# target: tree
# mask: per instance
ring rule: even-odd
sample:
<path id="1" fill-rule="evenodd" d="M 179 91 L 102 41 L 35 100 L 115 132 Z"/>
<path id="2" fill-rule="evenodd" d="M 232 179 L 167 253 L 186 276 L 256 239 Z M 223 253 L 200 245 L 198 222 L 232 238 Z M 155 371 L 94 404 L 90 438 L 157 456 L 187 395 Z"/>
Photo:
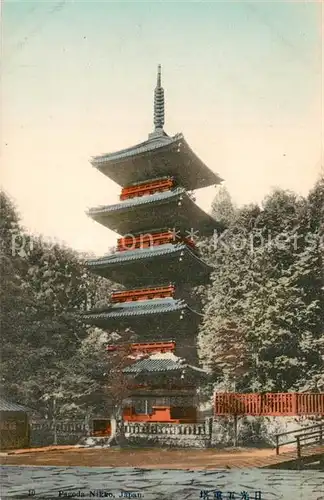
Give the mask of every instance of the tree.
<path id="1" fill-rule="evenodd" d="M 248 356 L 246 343 L 244 339 L 244 335 L 239 326 L 234 320 L 230 321 L 226 318 L 222 317 L 218 314 L 214 319 L 212 327 L 212 332 L 208 332 L 208 325 L 206 325 L 206 329 L 201 331 L 206 335 L 207 339 L 201 339 L 200 346 L 200 357 L 205 360 L 205 365 L 208 370 L 215 375 L 215 380 L 219 379 L 223 379 L 228 390 L 233 390 L 236 386 L 236 382 L 240 376 L 244 376 L 248 368 L 247 362 Z M 207 333 L 213 333 L 210 335 Z"/>
<path id="2" fill-rule="evenodd" d="M 255 204 L 249 204 L 237 209 L 235 216 L 235 226 L 248 233 L 255 231 L 256 225 L 261 213 L 261 210 L 259 206 Z"/>
<path id="3" fill-rule="evenodd" d="M 1 356 L 2 378 L 1 383 L 2 391 L 11 393 L 11 385 L 15 394 L 15 387 L 19 386 L 18 374 L 20 370 L 21 362 L 24 358 L 25 352 L 25 335 L 30 325 L 30 315 L 34 309 L 35 303 L 31 287 L 24 277 L 27 267 L 26 263 L 22 255 L 17 252 L 14 244 L 14 238 L 24 235 L 23 230 L 20 225 L 18 213 L 12 201 L 4 192 L 0 192 L 0 232 L 1 236 L 0 259 L 1 272 L 0 289 L 0 315 L 2 343 Z"/>
<path id="4" fill-rule="evenodd" d="M 0 229 L 2 237 L 0 260 L 2 275 L 0 286 L 2 344 L 2 389 L 11 398 L 26 404 L 48 417 L 53 411 L 53 397 L 61 393 L 61 387 L 69 362 L 88 334 L 88 326 L 84 324 L 78 314 L 82 310 L 93 307 L 111 288 L 111 282 L 89 274 L 80 255 L 66 247 L 48 242 L 43 239 L 29 236 L 20 225 L 18 214 L 12 202 L 5 194 L 1 192 L 1 218 Z"/>
<path id="5" fill-rule="evenodd" d="M 218 245 L 207 252 L 209 262 L 215 266 L 211 284 L 205 294 L 204 319 L 199 337 L 202 360 L 219 378 L 234 377 L 237 369 L 242 370 L 237 386 L 239 390 L 260 390 L 279 391 L 298 390 L 305 387 L 305 379 L 309 390 L 314 390 L 320 382 L 323 371 L 323 313 L 322 272 L 323 268 L 322 253 L 318 244 L 310 245 L 307 241 L 310 220 L 304 215 L 318 209 L 321 190 L 316 195 L 312 194 L 312 200 L 316 200 L 315 207 L 309 208 L 309 201 L 298 197 L 292 193 L 277 190 L 267 197 L 260 212 L 253 206 L 244 208 L 234 221 Z M 311 240 L 318 241 L 317 228 Z M 228 355 L 229 349 L 240 357 Z"/>
<path id="6" fill-rule="evenodd" d="M 244 229 L 233 226 L 224 233 L 219 241 L 211 243 L 204 254 L 208 254 L 208 262 L 214 266 L 215 270 L 211 277 L 211 285 L 207 287 L 203 296 L 204 306 L 204 316 L 198 340 L 200 356 L 205 366 L 213 372 L 217 379 L 227 379 L 232 385 L 236 377 L 240 374 L 240 381 L 238 387 L 244 386 L 244 378 L 243 374 L 248 368 L 247 354 L 244 327 L 241 322 L 242 308 L 242 300 L 247 288 L 245 281 L 248 276 L 250 262 L 249 247 Z"/>
<path id="7" fill-rule="evenodd" d="M 92 414 L 109 415 L 113 424 L 112 439 L 121 439 L 123 429 L 122 422 L 122 413 L 123 401 L 129 396 L 132 386 L 132 379 L 122 371 L 132 362 L 130 356 L 130 345 L 133 333 L 129 329 L 124 332 L 122 337 L 114 332 L 109 334 L 97 328 L 90 329 L 89 336 L 85 338 L 66 368 L 66 373 L 62 381 L 62 393 L 64 397 L 62 408 L 66 413 L 76 415 L 86 415 L 89 419 Z M 107 344 L 113 342 L 116 350 L 106 351 Z"/>
<path id="8" fill-rule="evenodd" d="M 219 187 L 216 195 L 212 203 L 211 209 L 211 213 L 212 217 L 226 226 L 230 226 L 235 218 L 236 208 L 228 191 L 226 187 L 223 186 Z"/>
<path id="9" fill-rule="evenodd" d="M 298 390 L 309 373 L 318 357 L 318 353 L 314 345 L 312 350 L 306 354 L 303 345 L 303 338 L 308 331 L 313 336 L 310 317 L 317 304 L 312 303 L 306 304 L 304 293 L 298 285 L 298 280 L 295 276 L 293 266 L 285 271 L 281 271 L 281 277 L 272 272 L 271 254 L 271 249 L 259 249 L 259 254 L 254 260 L 252 269 L 255 286 L 245 296 L 243 320 L 248 327 L 247 340 L 255 356 L 255 362 L 250 374 L 250 385 L 255 390 L 263 390 L 285 392 L 292 390 Z"/>
<path id="10" fill-rule="evenodd" d="M 308 195 L 308 218 L 310 225 L 310 229 L 314 232 L 318 231 L 321 227 L 323 230 L 324 218 L 324 175 L 322 172 L 315 185 Z"/>

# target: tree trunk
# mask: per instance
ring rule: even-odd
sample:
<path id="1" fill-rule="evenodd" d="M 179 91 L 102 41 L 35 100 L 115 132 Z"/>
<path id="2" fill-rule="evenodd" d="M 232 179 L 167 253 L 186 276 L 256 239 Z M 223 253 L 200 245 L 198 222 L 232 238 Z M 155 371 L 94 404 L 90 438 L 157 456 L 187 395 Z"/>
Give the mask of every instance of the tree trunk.
<path id="1" fill-rule="evenodd" d="M 57 445 L 57 429 L 56 412 L 56 399 L 54 395 L 53 400 L 53 415 L 52 419 L 53 427 L 53 445 Z"/>
<path id="2" fill-rule="evenodd" d="M 111 415 L 110 420 L 111 428 L 111 432 L 110 436 L 109 441 L 115 438 L 115 437 L 117 433 L 117 423 L 115 415 Z"/>
<path id="3" fill-rule="evenodd" d="M 238 429 L 238 417 L 235 413 L 234 415 L 234 438 L 233 443 L 234 447 L 237 447 Z"/>
<path id="4" fill-rule="evenodd" d="M 93 429 L 91 425 L 91 412 L 87 412 L 85 417 L 86 433 L 87 437 L 91 436 Z"/>
<path id="5" fill-rule="evenodd" d="M 111 423 L 111 434 L 108 443 L 111 446 L 123 446 L 126 444 L 126 440 L 124 430 L 124 422 L 122 416 L 121 409 L 117 408 L 111 415 L 110 419 Z"/>

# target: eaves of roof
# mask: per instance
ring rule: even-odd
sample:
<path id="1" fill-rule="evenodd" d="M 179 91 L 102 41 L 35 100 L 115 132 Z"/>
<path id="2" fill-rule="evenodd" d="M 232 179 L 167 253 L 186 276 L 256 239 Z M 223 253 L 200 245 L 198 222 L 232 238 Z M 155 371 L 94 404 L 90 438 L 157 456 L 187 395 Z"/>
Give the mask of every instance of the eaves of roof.
<path id="1" fill-rule="evenodd" d="M 145 300 L 113 304 L 104 311 L 88 312 L 82 315 L 88 319 L 105 319 L 121 317 L 154 315 L 173 312 L 187 310 L 195 314 L 202 315 L 190 308 L 183 300 L 179 299 L 165 298 L 167 299 L 159 299 Z"/>
<path id="2" fill-rule="evenodd" d="M 87 266 L 103 266 L 113 264 L 119 262 L 135 260 L 167 255 L 168 254 L 176 254 L 186 250 L 187 246 L 184 244 L 172 244 L 168 243 L 168 244 L 139 249 L 122 251 L 123 252 L 117 252 L 113 254 L 96 259 L 92 259 L 87 261 Z"/>
<path id="3" fill-rule="evenodd" d="M 169 359 L 152 359 L 148 358 L 139 361 L 127 367 L 122 371 L 125 373 L 161 372 L 170 371 L 183 371 L 188 369 L 194 371 L 198 372 L 202 374 L 207 374 L 203 369 L 187 364 L 179 362 Z"/>
<path id="4" fill-rule="evenodd" d="M 98 166 L 102 163 L 112 161 L 116 162 L 125 158 L 135 156 L 167 146 L 169 146 L 177 143 L 178 141 L 183 139 L 183 134 L 176 134 L 173 138 L 166 135 L 156 138 L 150 139 L 131 147 L 123 149 L 119 151 L 105 154 L 97 156 L 91 158 L 91 164 L 94 166 Z"/>
<path id="5" fill-rule="evenodd" d="M 170 191 L 161 192 L 145 196 L 129 199 L 121 202 L 117 204 L 106 206 L 100 206 L 88 209 L 88 214 L 90 215 L 107 213 L 108 212 L 128 210 L 128 209 L 136 206 L 159 202 L 170 201 L 179 197 L 182 195 L 186 195 L 186 190 L 183 188 L 177 188 Z"/>
<path id="6" fill-rule="evenodd" d="M 173 244 L 167 243 L 167 244 L 140 249 L 130 250 L 115 253 L 98 259 L 94 259 L 87 261 L 87 267 L 103 267 L 113 265 L 119 263 L 124 263 L 137 260 L 154 258 L 169 255 L 188 254 L 191 258 L 209 268 L 212 270 L 213 268 L 203 261 L 199 256 L 195 255 L 186 244 L 181 243 L 177 244 Z"/>

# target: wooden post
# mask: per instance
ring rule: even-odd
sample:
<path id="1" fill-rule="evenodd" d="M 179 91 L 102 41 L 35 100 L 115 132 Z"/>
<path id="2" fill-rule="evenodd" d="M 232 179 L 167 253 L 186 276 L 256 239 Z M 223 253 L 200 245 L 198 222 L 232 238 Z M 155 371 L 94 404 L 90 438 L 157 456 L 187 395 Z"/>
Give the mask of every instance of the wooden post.
<path id="1" fill-rule="evenodd" d="M 26 437 L 27 441 L 27 446 L 25 447 L 30 448 L 31 446 L 31 425 L 29 420 L 29 416 L 27 414 L 26 419 L 26 423 L 27 427 L 26 431 L 27 433 Z"/>
<path id="2" fill-rule="evenodd" d="M 213 422 L 214 418 L 213 417 L 209 417 L 208 425 L 208 429 L 210 437 L 211 438 L 213 430 Z"/>
<path id="3" fill-rule="evenodd" d="M 56 445 L 57 445 L 57 432 L 56 415 L 56 399 L 54 395 L 53 398 L 53 420 L 52 418 L 53 424 L 53 444 Z"/>
<path id="4" fill-rule="evenodd" d="M 297 457 L 300 458 L 301 458 L 301 451 L 300 436 L 298 436 L 296 437 L 297 445 Z"/>
<path id="5" fill-rule="evenodd" d="M 277 433 L 276 438 L 276 455 L 279 455 L 279 436 Z"/>
<path id="6" fill-rule="evenodd" d="M 291 414 L 294 416 L 298 415 L 298 403 L 297 399 L 298 397 L 297 393 L 292 393 L 291 400 L 291 407 L 289 409 L 291 410 Z"/>
<path id="7" fill-rule="evenodd" d="M 237 447 L 238 428 L 238 417 L 236 413 L 234 415 L 234 439 L 233 441 L 234 447 Z"/>
<path id="8" fill-rule="evenodd" d="M 323 426 L 324 425 L 320 424 L 319 431 L 319 444 L 322 445 L 323 443 Z"/>

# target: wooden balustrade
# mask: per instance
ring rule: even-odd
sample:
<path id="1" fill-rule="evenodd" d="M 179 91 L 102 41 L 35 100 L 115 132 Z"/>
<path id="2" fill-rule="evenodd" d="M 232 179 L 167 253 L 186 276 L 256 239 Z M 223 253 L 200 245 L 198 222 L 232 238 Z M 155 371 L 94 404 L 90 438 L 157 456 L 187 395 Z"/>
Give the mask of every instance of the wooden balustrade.
<path id="1" fill-rule="evenodd" d="M 194 249 L 196 249 L 196 246 L 194 242 L 191 238 L 177 235 L 172 231 L 165 231 L 149 234 L 144 234 L 124 237 L 117 240 L 117 251 L 121 252 L 122 251 L 149 248 L 153 246 L 157 246 L 167 244 L 174 244 L 182 242 Z"/>
<path id="2" fill-rule="evenodd" d="M 155 342 L 153 343 L 140 343 L 132 344 L 131 347 L 131 351 L 134 353 L 143 353 L 162 352 L 160 353 L 169 352 L 174 352 L 176 346 L 176 342 Z"/>
<path id="3" fill-rule="evenodd" d="M 130 350 L 132 354 L 142 353 L 143 354 L 151 354 L 157 352 L 161 353 L 168 352 L 174 352 L 176 346 L 176 342 L 153 342 L 149 343 L 138 343 L 130 344 Z M 125 347 L 122 345 L 107 345 L 105 349 L 109 352 L 113 352 L 120 348 Z"/>
<path id="4" fill-rule="evenodd" d="M 297 457 L 301 459 L 302 453 L 302 448 L 309 446 L 315 446 L 317 445 L 322 446 L 324 443 L 324 423 L 320 423 L 315 425 L 309 426 L 298 430 L 288 431 L 280 433 L 275 435 L 276 441 L 276 454 L 279 455 L 280 451 L 280 447 L 283 446 L 294 444 L 296 445 Z M 288 440 L 284 439 L 288 436 Z"/>
<path id="5" fill-rule="evenodd" d="M 302 393 L 297 394 L 296 407 L 298 415 L 313 414 L 324 415 L 324 393 Z"/>
<path id="6" fill-rule="evenodd" d="M 31 430 L 36 431 L 47 431 L 47 432 L 51 431 L 55 428 L 57 432 L 62 433 L 72 433 L 83 434 L 89 429 L 85 421 L 73 421 L 75 420 L 68 421 L 64 421 L 56 420 L 58 421 L 50 420 L 40 419 L 38 420 L 30 420 L 30 426 Z"/>
<path id="7" fill-rule="evenodd" d="M 244 415 L 267 416 L 321 415 L 324 415 L 324 393 L 267 393 L 263 394 L 257 393 L 242 394 L 236 393 L 215 393 L 214 398 L 214 416 L 239 414 Z"/>
<path id="8" fill-rule="evenodd" d="M 171 177 L 167 178 L 162 178 L 144 182 L 138 183 L 135 185 L 127 186 L 123 188 L 120 196 L 121 201 L 137 197 L 146 196 L 158 192 L 162 192 L 171 190 L 175 186 L 174 179 Z"/>
<path id="9" fill-rule="evenodd" d="M 169 231 L 167 232 L 161 232 L 150 234 L 144 234 L 125 237 L 117 239 L 117 251 L 123 251 L 132 250 L 142 248 L 147 248 L 160 245 L 174 242 L 174 237 L 173 232 Z"/>
<path id="10" fill-rule="evenodd" d="M 182 423 L 169 423 L 133 422 L 125 422 L 124 426 L 125 432 L 131 434 L 152 435 L 170 435 L 194 437 L 199 436 L 206 436 L 206 437 L 211 435 L 212 429 L 210 425 L 206 423 L 190 423 L 186 424 Z"/>
<path id="11" fill-rule="evenodd" d="M 137 289 L 113 292 L 111 296 L 111 302 L 116 303 L 120 303 L 132 301 L 147 300 L 161 298 L 174 297 L 175 288 L 172 284 L 167 286 L 157 287 L 149 287 Z"/>

